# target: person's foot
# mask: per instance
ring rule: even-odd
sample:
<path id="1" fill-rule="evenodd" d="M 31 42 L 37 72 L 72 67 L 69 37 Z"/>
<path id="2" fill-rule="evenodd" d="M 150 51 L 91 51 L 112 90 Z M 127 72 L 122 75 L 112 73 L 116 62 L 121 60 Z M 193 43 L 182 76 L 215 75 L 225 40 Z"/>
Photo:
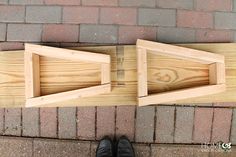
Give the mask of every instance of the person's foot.
<path id="1" fill-rule="evenodd" d="M 96 151 L 96 157 L 113 157 L 114 153 L 113 143 L 112 142 L 110 138 L 108 137 L 104 137 L 99 143 L 99 144 Z"/>
<path id="2" fill-rule="evenodd" d="M 117 147 L 117 153 L 116 151 L 117 157 L 135 157 L 134 151 L 132 145 L 128 139 L 129 138 L 127 138 L 124 136 L 123 136 L 118 140 Z"/>

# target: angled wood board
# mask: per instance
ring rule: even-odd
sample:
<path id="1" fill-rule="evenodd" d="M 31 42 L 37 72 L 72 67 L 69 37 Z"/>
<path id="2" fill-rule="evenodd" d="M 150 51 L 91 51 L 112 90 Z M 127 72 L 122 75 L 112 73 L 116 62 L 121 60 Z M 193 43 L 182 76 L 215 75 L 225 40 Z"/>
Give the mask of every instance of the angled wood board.
<path id="1" fill-rule="evenodd" d="M 111 91 L 110 70 L 110 57 L 109 55 L 93 53 L 84 51 L 78 51 L 66 49 L 30 44 L 25 44 L 24 60 L 25 70 L 25 87 L 26 107 L 34 107 L 41 106 L 52 103 L 55 103 L 68 100 L 84 97 L 92 96 L 105 93 L 109 93 Z M 40 56 L 55 58 L 68 60 L 75 61 L 81 61 L 88 62 L 97 63 L 101 64 L 101 84 L 96 86 L 89 87 L 75 90 L 63 92 L 52 94 L 41 96 L 40 85 Z"/>
<path id="2" fill-rule="evenodd" d="M 97 96 L 75 99 L 46 105 L 46 107 L 73 106 L 98 106 L 131 105 L 137 105 L 137 77 L 136 46 L 132 45 L 130 46 L 111 46 L 77 47 L 69 48 L 71 49 L 106 54 L 111 55 L 111 83 L 112 89 L 111 93 L 102 94 Z M 57 60 L 42 56 L 40 59 L 41 87 L 41 93 L 45 95 L 58 92 L 65 91 L 65 89 L 70 90 L 72 86 L 81 87 L 87 82 L 86 86 L 93 86 L 95 82 L 99 81 L 97 77 L 93 74 L 101 73 L 95 64 L 83 63 L 73 64 L 73 72 L 68 72 L 58 81 L 57 75 L 61 75 L 61 71 L 65 71 L 71 67 L 71 63 L 65 60 Z M 24 66 L 24 53 L 23 49 L 18 51 L 4 51 L 0 52 L 0 107 L 24 107 L 25 102 Z M 179 46 L 221 54 L 225 56 L 226 80 L 227 89 L 224 92 L 207 96 L 203 96 L 196 98 L 190 98 L 171 102 L 165 104 L 180 104 L 205 105 L 212 105 L 212 102 L 236 102 L 236 43 L 218 43 L 216 44 L 180 44 Z M 180 68 L 184 66 L 179 60 L 170 58 L 164 56 L 160 57 L 152 54 L 148 54 L 147 58 L 151 63 L 151 68 L 157 66 L 163 69 L 163 74 L 167 74 L 174 78 L 177 71 L 180 77 L 176 81 L 170 80 L 169 82 L 163 81 L 151 73 L 148 73 L 148 77 L 163 84 L 156 86 L 155 90 L 161 91 L 167 87 L 172 86 L 180 87 L 178 83 L 180 80 L 185 88 L 194 85 L 198 86 L 201 85 L 208 84 L 209 75 L 208 66 L 204 64 L 196 64 L 192 62 L 185 62 L 184 65 L 190 68 Z M 168 65 L 169 69 L 162 65 L 165 61 L 176 62 L 177 64 Z M 148 82 L 148 86 L 154 87 L 152 82 Z M 173 73 L 169 74 L 170 69 Z M 78 75 L 81 79 L 77 80 Z M 187 80 L 186 82 L 181 80 Z M 85 67 L 87 67 L 85 72 Z"/>
<path id="3" fill-rule="evenodd" d="M 172 45 L 142 40 L 138 39 L 136 44 L 137 50 L 137 66 L 138 76 L 137 74 L 138 80 L 138 102 L 139 106 L 143 106 L 153 104 L 158 104 L 167 103 L 173 101 L 179 100 L 196 97 L 214 94 L 222 92 L 226 90 L 225 81 L 225 63 L 223 55 L 216 54 L 203 51 L 186 48 Z M 147 56 L 148 50 L 155 55 L 160 54 L 167 56 L 173 56 L 180 59 L 193 61 L 209 65 L 209 85 L 199 87 L 195 87 L 191 88 L 165 92 L 153 94 L 152 95 L 148 94 L 148 87 Z"/>

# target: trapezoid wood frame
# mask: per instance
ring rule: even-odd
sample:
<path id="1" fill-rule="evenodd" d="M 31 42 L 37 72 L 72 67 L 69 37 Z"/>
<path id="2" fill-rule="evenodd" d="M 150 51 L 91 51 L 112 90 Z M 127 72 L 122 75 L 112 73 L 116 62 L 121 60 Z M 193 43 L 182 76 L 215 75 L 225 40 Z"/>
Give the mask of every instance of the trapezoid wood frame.
<path id="1" fill-rule="evenodd" d="M 74 99 L 82 97 L 86 97 L 100 94 L 105 93 L 109 93 L 111 90 L 110 66 L 110 56 L 105 54 L 99 54 L 90 52 L 74 50 L 65 49 L 46 46 L 37 45 L 33 44 L 25 44 L 24 60 L 25 72 L 25 92 L 26 102 L 25 107 L 31 107 L 42 106 L 46 104 L 54 103 L 71 99 Z M 40 87 L 40 56 L 50 57 L 60 59 L 75 61 L 82 61 L 101 64 L 101 85 L 69 91 L 52 94 L 41 96 Z"/>
<path id="2" fill-rule="evenodd" d="M 225 68 L 224 57 L 223 55 L 215 54 L 209 52 L 182 47 L 165 44 L 138 39 L 136 45 L 137 51 L 137 55 L 138 89 L 138 102 L 139 106 L 143 106 L 153 104 L 158 104 L 172 102 L 182 99 L 184 99 L 201 96 L 213 94 L 217 93 L 222 92 L 226 89 L 225 80 Z M 184 59 L 209 65 L 209 85 L 202 86 L 171 91 L 148 95 L 147 76 L 147 50 L 150 50 L 150 53 L 162 55 L 169 56 L 181 59 Z"/>

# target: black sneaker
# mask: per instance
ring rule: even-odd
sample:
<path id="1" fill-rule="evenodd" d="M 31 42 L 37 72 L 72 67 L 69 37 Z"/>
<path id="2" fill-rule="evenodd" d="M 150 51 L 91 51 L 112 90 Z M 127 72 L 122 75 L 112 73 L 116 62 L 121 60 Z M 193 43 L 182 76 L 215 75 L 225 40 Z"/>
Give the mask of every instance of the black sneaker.
<path id="1" fill-rule="evenodd" d="M 116 155 L 117 153 L 117 157 L 135 157 L 134 151 L 131 143 L 125 136 L 123 136 L 118 140 L 116 148 L 117 150 Z"/>
<path id="2" fill-rule="evenodd" d="M 114 157 L 114 148 L 113 143 L 109 137 L 104 137 L 99 143 L 99 144 L 96 151 L 96 157 Z"/>

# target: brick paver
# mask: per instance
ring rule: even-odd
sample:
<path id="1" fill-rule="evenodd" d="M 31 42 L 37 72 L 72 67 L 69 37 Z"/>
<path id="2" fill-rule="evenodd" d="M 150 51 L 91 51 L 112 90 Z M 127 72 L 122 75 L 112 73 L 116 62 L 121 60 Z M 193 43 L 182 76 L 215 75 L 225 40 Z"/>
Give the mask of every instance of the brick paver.
<path id="1" fill-rule="evenodd" d="M 5 41 L 6 35 L 6 24 L 0 24 L 0 41 Z"/>
<path id="2" fill-rule="evenodd" d="M 118 0 L 82 0 L 82 4 L 86 6 L 86 5 L 91 6 L 117 6 L 118 4 Z"/>
<path id="3" fill-rule="evenodd" d="M 217 142 L 221 141 L 225 142 L 229 142 L 229 137 L 231 126 L 232 111 L 231 109 L 227 109 L 215 108 L 214 111 L 214 115 L 212 131 L 212 137 L 211 142 Z"/>
<path id="4" fill-rule="evenodd" d="M 3 22 L 15 22 L 13 23 L 20 22 L 24 22 L 25 9 L 24 6 L 11 6 L 3 5 L 1 6 L 0 7 L 0 21 Z"/>
<path id="5" fill-rule="evenodd" d="M 98 23 L 99 13 L 99 8 L 93 7 L 77 7 L 73 6 L 75 7 L 64 7 L 63 10 L 63 22 L 66 23 L 71 23 L 76 24 L 85 23 L 89 24 Z"/>
<path id="6" fill-rule="evenodd" d="M 63 138 L 70 139 L 76 138 L 76 107 L 74 107 L 60 108 L 62 107 L 58 108 L 58 134 L 59 138 Z"/>
<path id="7" fill-rule="evenodd" d="M 203 150 L 200 145 L 193 146 L 187 145 L 161 145 L 153 144 L 151 147 L 152 157 L 168 157 L 172 156 L 177 157 L 186 157 L 184 156 L 193 157 L 209 157 L 209 151 L 211 150 Z M 220 153 L 216 153 L 217 156 Z M 228 153 L 228 155 L 230 154 L 234 154 L 232 153 Z M 220 150 L 216 150 L 214 151 L 218 151 Z"/>
<path id="8" fill-rule="evenodd" d="M 35 137 L 39 136 L 39 109 L 37 108 L 26 108 L 22 109 L 22 135 L 25 136 Z"/>
<path id="9" fill-rule="evenodd" d="M 176 118 L 174 142 L 179 143 L 192 143 L 192 137 L 194 121 L 194 108 L 192 107 L 176 107 Z"/>
<path id="10" fill-rule="evenodd" d="M 132 6 L 147 7 L 155 7 L 156 5 L 156 0 L 127 0 L 129 1 L 125 0 L 119 0 L 119 5 L 122 6 Z"/>
<path id="11" fill-rule="evenodd" d="M 61 7 L 57 6 L 27 6 L 26 9 L 26 22 L 29 23 L 60 23 L 61 21 L 61 14 L 62 10 Z"/>
<path id="12" fill-rule="evenodd" d="M 105 24 L 112 24 L 129 25 L 135 25 L 136 23 L 137 12 L 136 9 L 126 8 L 103 8 L 101 9 L 100 18 L 100 23 Z"/>
<path id="13" fill-rule="evenodd" d="M 135 44 L 137 39 L 139 38 L 149 40 L 154 41 L 156 40 L 157 32 L 156 34 L 157 30 L 155 27 L 151 27 L 133 26 L 120 26 L 119 29 L 119 43 L 122 44 Z"/>
<path id="14" fill-rule="evenodd" d="M 210 142 L 211 134 L 212 123 L 213 117 L 213 109 L 211 108 L 195 108 L 194 126 L 193 139 L 194 142 L 197 143 L 205 143 Z"/>
<path id="15" fill-rule="evenodd" d="M 91 142 L 90 155 L 90 157 L 95 157 L 96 155 L 96 151 L 98 144 L 98 142 Z"/>
<path id="16" fill-rule="evenodd" d="M 179 157 L 178 156 L 182 157 L 183 155 L 188 156 L 193 156 L 193 151 L 191 147 L 183 146 L 177 147 L 179 146 L 172 145 L 168 145 L 168 147 L 167 147 L 164 145 L 152 145 L 151 150 L 152 156 L 150 157 L 158 157 L 156 156 L 165 157 L 175 156 Z"/>
<path id="17" fill-rule="evenodd" d="M 44 4 L 44 0 L 29 0 L 31 1 L 27 0 L 19 0 L 21 1 L 17 0 L 9 0 L 9 4 L 24 5 L 40 5 Z"/>
<path id="18" fill-rule="evenodd" d="M 64 140 L 50 139 L 24 138 L 20 137 L 16 138 L 8 137 L 0 137 L 0 151 L 1 157 L 13 157 L 17 156 L 26 157 L 36 157 L 53 156 L 62 157 L 66 156 L 75 157 L 85 157 L 83 156 L 94 157 L 95 155 L 98 142 L 83 141 L 77 140 Z M 170 144 L 150 144 L 152 145 L 144 144 L 138 144 L 134 143 L 133 146 L 137 157 L 180 157 L 227 157 L 234 157 L 236 152 L 236 148 L 234 145 L 231 149 L 231 151 L 227 152 L 222 151 L 222 149 L 207 149 L 199 145 L 186 145 L 174 144 L 176 145 Z"/>
<path id="19" fill-rule="evenodd" d="M 24 48 L 23 43 L 17 42 L 0 42 L 0 50 L 2 51 L 4 51 L 9 50 L 7 51 L 12 50 L 22 50 Z"/>
<path id="20" fill-rule="evenodd" d="M 206 0 L 208 1 L 200 0 L 196 0 L 196 8 L 197 10 L 206 11 L 231 11 L 232 9 L 232 0 L 223 0 L 225 1 L 217 0 Z"/>
<path id="21" fill-rule="evenodd" d="M 21 109 L 19 108 L 12 108 L 10 109 L 5 109 L 5 123 L 4 134 L 6 135 L 10 135 L 21 136 L 22 127 L 21 118 Z"/>
<path id="22" fill-rule="evenodd" d="M 138 19 L 139 25 L 156 26 L 176 26 L 176 11 L 171 9 L 152 9 L 140 8 L 138 14 Z"/>
<path id="23" fill-rule="evenodd" d="M 162 8 L 171 8 L 186 9 L 193 9 L 194 4 L 194 0 L 158 0 L 157 2 L 157 6 L 161 7 Z"/>
<path id="24" fill-rule="evenodd" d="M 193 149 L 194 157 L 209 157 L 210 151 L 206 149 L 207 150 L 200 148 L 199 150 L 199 146 L 196 146 L 191 149 Z"/>
<path id="25" fill-rule="evenodd" d="M 80 37 L 79 41 L 82 42 L 99 43 L 117 43 L 117 36 L 118 30 L 116 26 L 108 25 L 80 25 Z"/>
<path id="26" fill-rule="evenodd" d="M 104 137 L 105 136 L 111 136 L 109 137 L 113 138 L 115 134 L 115 107 L 97 107 L 97 120 L 96 125 L 97 123 L 96 129 L 97 127 L 96 134 L 96 139 L 98 139 L 98 140 Z"/>
<path id="27" fill-rule="evenodd" d="M 145 144 L 137 144 L 133 145 L 135 153 L 135 156 L 138 157 L 150 157 L 151 154 L 151 150 L 149 145 Z"/>
<path id="28" fill-rule="evenodd" d="M 235 29 L 236 27 L 236 21 L 234 20 L 236 17 L 236 13 L 224 12 L 216 12 L 215 15 L 214 24 L 215 22 L 215 28 L 218 29 Z"/>
<path id="29" fill-rule="evenodd" d="M 134 137 L 135 121 L 135 110 L 136 108 L 132 106 L 119 106 L 118 108 L 117 106 L 116 119 L 116 136 L 119 137 L 123 135 L 125 135 L 127 137 L 132 141 L 134 141 Z"/>
<path id="30" fill-rule="evenodd" d="M 231 133 L 230 142 L 232 142 L 232 144 L 236 144 L 236 109 L 234 109 L 233 112 L 232 122 L 231 129 Z"/>
<path id="31" fill-rule="evenodd" d="M 50 137 L 54 138 L 57 137 L 57 127 L 58 123 L 57 116 L 57 108 L 40 108 L 40 136 L 43 137 Z"/>
<path id="32" fill-rule="evenodd" d="M 182 43 L 195 42 L 195 30 L 193 29 L 183 28 L 167 27 L 159 27 L 158 30 L 157 35 L 157 39 L 159 42 L 172 43 Z"/>
<path id="33" fill-rule="evenodd" d="M 4 109 L 0 109 L 0 134 L 1 136 L 4 132 L 4 115 L 5 117 L 4 113 Z"/>
<path id="34" fill-rule="evenodd" d="M 8 0 L 0 0 L 0 4 L 7 4 L 8 2 Z"/>
<path id="35" fill-rule="evenodd" d="M 64 156 L 71 157 L 88 157 L 90 154 L 90 144 L 89 142 L 85 142 L 79 141 L 81 142 L 72 141 L 54 140 L 45 140 L 37 139 L 33 141 L 34 147 L 34 157 L 54 156 L 61 157 L 66 157 Z"/>
<path id="36" fill-rule="evenodd" d="M 82 0 L 65 0 L 67 1 L 61 0 L 44 0 L 44 3 L 47 5 L 80 5 L 81 1 Z"/>
<path id="37" fill-rule="evenodd" d="M 235 11 L 236 9 L 236 4 L 235 0 L 233 0 L 233 11 Z"/>
<path id="38" fill-rule="evenodd" d="M 199 42 L 229 42 L 233 40 L 233 33 L 231 31 L 215 30 L 208 30 L 202 29 L 204 30 L 197 30 L 196 33 L 196 41 Z"/>
<path id="39" fill-rule="evenodd" d="M 95 138 L 95 116 L 96 108 L 94 107 L 78 107 L 77 110 L 77 135 L 79 139 L 87 139 L 94 140 Z"/>
<path id="40" fill-rule="evenodd" d="M 50 24 L 52 25 L 47 25 L 43 26 L 42 41 L 45 42 L 78 42 L 79 34 L 79 26 L 77 25 L 64 25 Z"/>
<path id="41" fill-rule="evenodd" d="M 135 127 L 136 125 L 135 132 L 135 141 L 138 142 L 144 142 L 148 143 L 149 142 L 153 142 L 154 128 L 154 121 L 155 111 L 155 107 L 151 106 L 147 106 L 149 107 L 139 107 L 137 108 L 136 117 L 136 122 Z"/>
<path id="42" fill-rule="evenodd" d="M 21 41 L 28 42 L 26 41 L 36 42 L 41 41 L 42 25 L 38 24 L 9 24 L 8 27 L 7 37 L 7 41 Z"/>
<path id="43" fill-rule="evenodd" d="M 31 139 L 20 138 L 12 137 L 0 137 L 0 151 L 1 157 L 17 157 L 15 156 L 24 157 L 31 157 L 32 155 L 33 149 L 32 151 L 33 145 L 33 140 Z"/>
<path id="44" fill-rule="evenodd" d="M 155 142 L 160 143 L 173 143 L 174 137 L 174 131 L 175 111 L 175 107 L 169 106 L 159 106 L 157 107 L 156 118 L 156 137 Z"/>
<path id="45" fill-rule="evenodd" d="M 190 11 L 184 10 L 180 10 L 178 11 L 177 12 L 177 26 L 180 27 L 198 28 L 213 28 L 213 17 L 212 13 L 206 12 Z"/>
<path id="46" fill-rule="evenodd" d="M 33 5 L 40 5 L 44 4 L 43 1 L 45 0 L 29 0 L 31 1 L 27 0 L 8 0 L 9 2 L 9 4 L 13 4 L 26 5 L 26 4 L 30 5 L 28 4 Z"/>

